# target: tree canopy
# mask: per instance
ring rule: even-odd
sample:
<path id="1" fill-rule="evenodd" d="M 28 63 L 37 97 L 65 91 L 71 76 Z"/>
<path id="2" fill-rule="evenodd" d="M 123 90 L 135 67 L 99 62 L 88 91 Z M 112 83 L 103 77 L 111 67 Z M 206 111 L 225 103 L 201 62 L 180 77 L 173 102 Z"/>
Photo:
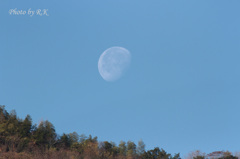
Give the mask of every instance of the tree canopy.
<path id="1" fill-rule="evenodd" d="M 180 153 L 173 155 L 158 147 L 153 148 L 155 149 L 145 151 L 145 143 L 141 140 L 136 144 L 132 141 L 121 141 L 117 146 L 114 142 L 104 141 L 98 141 L 98 137 L 92 137 L 90 134 L 88 137 L 84 134 L 80 135 L 76 132 L 68 133 L 64 133 L 60 135 L 56 133 L 54 125 L 50 122 L 48 120 L 42 121 L 37 125 L 32 123 L 32 119 L 29 114 L 23 119 L 18 118 L 16 111 L 7 112 L 4 106 L 0 106 L 0 157 L 7 158 L 29 159 L 32 158 L 47 158 L 56 159 L 60 158 L 67 159 L 127 159 L 180 159 Z M 205 158 L 205 154 L 199 151 L 195 151 L 197 152 L 193 152 L 189 155 L 191 159 L 200 159 Z M 228 152 L 224 152 L 225 155 L 220 159 L 236 159 L 238 158 L 232 155 Z"/>

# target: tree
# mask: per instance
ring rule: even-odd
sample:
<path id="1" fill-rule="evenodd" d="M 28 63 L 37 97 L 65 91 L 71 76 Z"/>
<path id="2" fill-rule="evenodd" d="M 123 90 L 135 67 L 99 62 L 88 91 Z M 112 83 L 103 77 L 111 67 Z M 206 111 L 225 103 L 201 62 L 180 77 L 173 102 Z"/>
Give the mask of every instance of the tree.
<path id="1" fill-rule="evenodd" d="M 228 156 L 226 156 L 218 159 L 237 159 L 239 158 L 232 155 Z"/>
<path id="2" fill-rule="evenodd" d="M 109 158 L 113 153 L 113 145 L 107 141 L 103 141 L 105 142 L 100 142 L 99 146 L 100 152 L 100 158 L 102 159 Z"/>
<path id="3" fill-rule="evenodd" d="M 9 113 L 5 110 L 5 106 L 4 105 L 0 105 L 0 123 L 2 123 L 6 121 L 6 119 L 7 121 L 9 117 Z"/>
<path id="4" fill-rule="evenodd" d="M 84 134 L 81 134 L 79 137 L 80 142 L 83 143 L 87 138 L 88 137 Z"/>
<path id="5" fill-rule="evenodd" d="M 32 120 L 30 116 L 31 115 L 27 115 L 23 122 L 21 123 L 20 132 L 21 137 L 30 137 L 32 128 Z"/>
<path id="6" fill-rule="evenodd" d="M 145 151 L 145 145 L 143 141 L 141 139 L 139 142 L 138 140 L 137 153 L 138 155 L 142 155 Z"/>
<path id="7" fill-rule="evenodd" d="M 71 146 L 74 142 L 75 143 L 79 142 L 79 136 L 77 132 L 72 132 L 74 133 L 69 133 L 68 135 L 71 142 Z"/>
<path id="8" fill-rule="evenodd" d="M 205 157 L 203 156 L 197 156 L 192 159 L 205 159 Z"/>
<path id="9" fill-rule="evenodd" d="M 20 139 L 17 145 L 17 152 L 20 152 L 24 150 L 28 145 L 30 141 L 31 135 L 31 133 L 33 129 L 32 122 L 32 120 L 30 116 L 31 115 L 27 115 L 24 120 L 20 122 L 18 127 L 19 131 L 19 135 Z"/>
<path id="10" fill-rule="evenodd" d="M 128 156 L 132 156 L 136 155 L 136 146 L 134 142 L 130 141 L 128 141 L 127 144 L 127 154 Z"/>
<path id="11" fill-rule="evenodd" d="M 90 134 L 89 137 L 82 143 L 81 143 L 84 155 L 84 158 L 98 158 L 99 154 L 98 145 L 97 137 L 92 138 L 92 137 Z"/>
<path id="12" fill-rule="evenodd" d="M 157 147 L 152 150 L 150 150 L 144 153 L 143 156 L 144 159 L 167 159 L 171 158 L 171 154 L 169 154 L 165 151 L 162 149 L 161 150 Z"/>
<path id="13" fill-rule="evenodd" d="M 197 157 L 201 157 L 205 158 L 206 154 L 200 151 L 201 150 L 195 150 L 197 151 L 193 151 L 188 154 L 185 158 L 188 159 L 193 159 Z"/>
<path id="14" fill-rule="evenodd" d="M 64 133 L 60 138 L 59 141 L 60 147 L 65 149 L 70 148 L 71 144 L 71 142 L 69 137 L 70 136 Z"/>
<path id="15" fill-rule="evenodd" d="M 233 156 L 231 152 L 227 151 L 225 152 L 224 153 L 224 157 L 218 158 L 221 159 L 238 159 L 238 157 Z"/>
<path id="16" fill-rule="evenodd" d="M 34 137 L 36 144 L 45 148 L 49 148 L 48 149 L 53 146 L 53 145 L 56 141 L 56 136 L 57 136 L 55 132 L 55 128 L 54 128 L 53 124 L 46 120 L 47 121 L 42 121 L 38 126 L 34 133 Z"/>
<path id="17" fill-rule="evenodd" d="M 171 156 L 170 159 L 182 159 L 180 157 L 180 153 L 175 154 L 172 158 Z"/>
<path id="18" fill-rule="evenodd" d="M 121 140 L 118 147 L 119 151 L 120 155 L 121 155 L 125 156 L 127 151 L 126 142 L 122 141 Z"/>
<path id="19" fill-rule="evenodd" d="M 9 135 L 7 129 L 8 125 L 8 121 L 9 115 L 7 111 L 5 110 L 5 106 L 1 105 L 0 108 L 0 142 L 1 144 L 5 144 L 6 139 L 5 141 L 7 135 Z"/>
<path id="20" fill-rule="evenodd" d="M 17 146 L 20 141 L 20 136 L 19 131 L 21 123 L 21 120 L 18 120 L 16 114 L 15 110 L 12 110 L 10 114 L 8 114 L 4 108 L 3 106 L 2 109 L 2 115 L 5 116 L 5 119 L 2 124 L 1 122 L 0 131 L 2 141 L 6 146 L 6 151 L 10 151 L 14 152 Z"/>

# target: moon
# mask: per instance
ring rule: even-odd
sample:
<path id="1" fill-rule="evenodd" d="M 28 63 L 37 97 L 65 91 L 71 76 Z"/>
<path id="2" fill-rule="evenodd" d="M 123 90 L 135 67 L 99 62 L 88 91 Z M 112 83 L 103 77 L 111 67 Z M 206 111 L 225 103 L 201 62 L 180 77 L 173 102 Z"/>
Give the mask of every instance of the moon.
<path id="1" fill-rule="evenodd" d="M 129 66 L 131 61 L 131 56 L 130 52 L 126 49 L 122 47 L 111 47 L 103 52 L 100 57 L 98 63 L 98 68 L 99 72 L 103 79 L 110 82 L 111 81 L 115 81 L 117 80 L 125 73 Z"/>

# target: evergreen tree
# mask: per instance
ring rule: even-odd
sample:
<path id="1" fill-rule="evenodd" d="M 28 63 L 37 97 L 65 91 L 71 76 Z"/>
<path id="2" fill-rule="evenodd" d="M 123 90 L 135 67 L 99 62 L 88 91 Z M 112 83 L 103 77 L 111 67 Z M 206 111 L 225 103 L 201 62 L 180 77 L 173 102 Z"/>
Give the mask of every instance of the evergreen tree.
<path id="1" fill-rule="evenodd" d="M 47 121 L 42 121 L 38 126 L 34 133 L 34 136 L 33 136 L 35 140 L 36 144 L 44 148 L 48 148 L 48 149 L 52 146 L 53 146 L 54 143 L 56 143 L 56 136 L 58 135 L 56 135 L 54 126 L 50 122 L 46 120 Z"/>

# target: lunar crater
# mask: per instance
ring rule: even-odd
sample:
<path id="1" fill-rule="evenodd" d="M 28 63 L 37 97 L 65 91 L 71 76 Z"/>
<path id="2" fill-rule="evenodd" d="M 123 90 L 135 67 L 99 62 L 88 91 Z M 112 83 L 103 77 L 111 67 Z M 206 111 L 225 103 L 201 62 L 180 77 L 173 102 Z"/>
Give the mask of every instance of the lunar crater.
<path id="1" fill-rule="evenodd" d="M 122 47 L 111 47 L 103 52 L 100 57 L 98 63 L 98 69 L 100 74 L 104 80 L 109 81 L 113 81 L 117 80 L 125 73 L 129 66 L 131 61 L 131 56 L 130 52 L 126 49 Z"/>

